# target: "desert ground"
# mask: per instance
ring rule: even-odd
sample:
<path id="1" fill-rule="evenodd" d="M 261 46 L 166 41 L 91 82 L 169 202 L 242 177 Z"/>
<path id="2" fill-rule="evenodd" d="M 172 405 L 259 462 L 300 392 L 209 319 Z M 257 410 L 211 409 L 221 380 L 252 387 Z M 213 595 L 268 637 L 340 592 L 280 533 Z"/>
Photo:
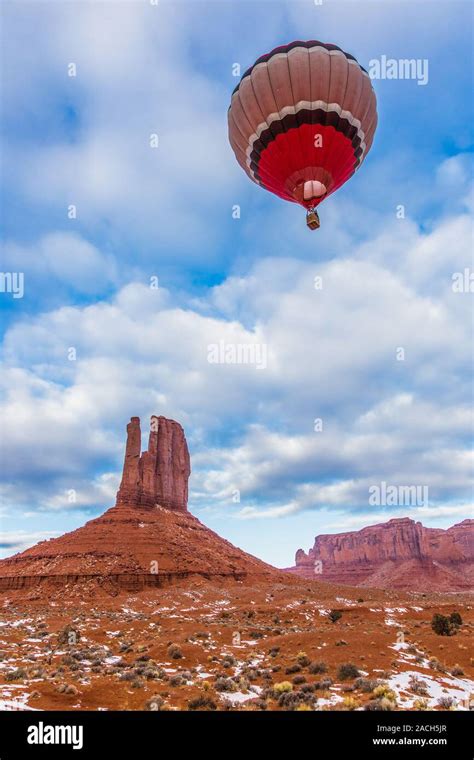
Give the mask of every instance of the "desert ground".
<path id="1" fill-rule="evenodd" d="M 466 710 L 474 706 L 472 635 L 474 627 L 473 597 L 468 594 L 428 594 L 345 587 L 293 579 L 288 584 L 268 582 L 257 584 L 211 582 L 197 576 L 183 584 L 131 594 L 98 587 L 95 583 L 58 590 L 7 591 L 0 596 L 0 708 L 6 710 Z M 463 621 L 455 636 L 440 636 L 433 632 L 430 622 L 435 611 L 448 615 L 457 610 Z M 342 615 L 332 623 L 330 612 L 337 609 Z"/>

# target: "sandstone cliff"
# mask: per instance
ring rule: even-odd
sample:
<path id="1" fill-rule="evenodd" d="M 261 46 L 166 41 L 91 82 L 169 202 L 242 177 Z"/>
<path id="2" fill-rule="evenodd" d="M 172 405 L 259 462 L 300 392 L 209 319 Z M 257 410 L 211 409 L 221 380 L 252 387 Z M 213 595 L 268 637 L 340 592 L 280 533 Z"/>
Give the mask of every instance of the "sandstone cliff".
<path id="1" fill-rule="evenodd" d="M 296 552 L 295 567 L 290 570 L 304 577 L 310 577 L 329 582 L 352 585 L 423 589 L 430 590 L 462 590 L 472 588 L 474 584 L 474 520 L 466 520 L 448 529 L 425 528 L 421 523 L 408 518 L 397 518 L 353 532 L 317 536 L 311 549 L 306 554 L 301 548 Z"/>
<path id="2" fill-rule="evenodd" d="M 157 505 L 182 512 L 187 511 L 188 489 L 188 481 L 191 469 L 190 460 L 186 439 L 181 425 L 162 416 L 152 416 L 151 420 L 148 447 L 147 451 L 141 453 L 141 431 L 139 417 L 132 417 L 127 427 L 127 438 L 122 480 L 117 496 L 117 505 L 128 505 L 153 508 Z"/>

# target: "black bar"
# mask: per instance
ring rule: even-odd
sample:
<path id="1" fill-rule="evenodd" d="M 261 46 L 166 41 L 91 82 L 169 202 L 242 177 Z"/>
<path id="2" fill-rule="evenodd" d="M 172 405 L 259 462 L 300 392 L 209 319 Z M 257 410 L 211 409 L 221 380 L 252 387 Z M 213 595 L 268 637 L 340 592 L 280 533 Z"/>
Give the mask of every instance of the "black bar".
<path id="1" fill-rule="evenodd" d="M 343 753 L 356 753 L 362 757 L 447 758 L 454 760 L 473 760 L 472 712 L 433 711 L 429 712 L 341 712 L 337 711 L 287 712 L 83 712 L 14 711 L 0 713 L 0 760 L 14 760 L 25 757 L 81 758 L 96 757 L 99 752 L 107 751 L 107 756 L 133 757 L 145 751 L 161 754 L 173 750 L 181 756 L 188 751 L 194 756 L 199 749 L 226 755 L 229 751 L 240 752 L 247 757 L 255 757 L 258 751 L 279 758 L 288 751 L 282 743 L 293 748 L 292 757 L 311 752 L 311 757 L 321 756 L 323 750 L 335 758 L 343 757 Z M 27 738 L 40 723 L 46 726 L 83 726 L 83 747 L 77 749 L 65 744 L 29 744 Z"/>

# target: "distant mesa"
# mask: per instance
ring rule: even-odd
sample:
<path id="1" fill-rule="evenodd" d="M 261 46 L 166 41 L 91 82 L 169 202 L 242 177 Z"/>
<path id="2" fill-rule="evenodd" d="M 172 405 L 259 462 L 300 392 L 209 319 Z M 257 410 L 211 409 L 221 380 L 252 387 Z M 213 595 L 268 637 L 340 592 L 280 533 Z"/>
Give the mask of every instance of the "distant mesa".
<path id="1" fill-rule="evenodd" d="M 313 547 L 307 553 L 299 548 L 295 556 L 295 567 L 288 569 L 297 575 L 337 584 L 386 588 L 399 588 L 423 591 L 462 591 L 474 588 L 474 520 L 468 519 L 447 529 L 426 528 L 420 523 L 408 518 L 396 518 L 384 523 L 366 527 L 358 531 L 316 536 Z"/>
<path id="2" fill-rule="evenodd" d="M 115 504 L 99 517 L 88 522 L 80 528 L 57 538 L 45 541 L 0 562 L 0 590 L 31 589 L 53 585 L 70 589 L 100 586 L 109 593 L 117 593 L 121 588 L 131 591 L 185 581 L 192 577 L 236 582 L 251 578 L 285 579 L 286 574 L 237 548 L 205 526 L 188 511 L 188 480 L 191 472 L 189 451 L 183 429 L 179 423 L 161 416 L 151 416 L 148 450 L 141 452 L 141 431 L 139 417 L 132 417 L 127 427 L 127 439 L 122 477 Z"/>

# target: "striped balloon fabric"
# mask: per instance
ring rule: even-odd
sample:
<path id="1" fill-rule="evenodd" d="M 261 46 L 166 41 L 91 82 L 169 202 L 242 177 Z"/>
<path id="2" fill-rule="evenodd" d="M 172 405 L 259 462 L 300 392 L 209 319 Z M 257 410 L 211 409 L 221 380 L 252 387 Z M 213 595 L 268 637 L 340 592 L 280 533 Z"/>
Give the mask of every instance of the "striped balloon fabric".
<path id="1" fill-rule="evenodd" d="M 308 211 L 308 218 L 317 219 L 315 207 L 347 181 L 361 164 L 371 147 L 377 123 L 376 98 L 369 75 L 354 58 L 335 45 L 314 41 L 296 41 L 275 49 L 260 58 L 245 72 L 233 93 L 228 115 L 229 139 L 239 164 L 253 181 L 282 198 L 303 205 Z"/>

